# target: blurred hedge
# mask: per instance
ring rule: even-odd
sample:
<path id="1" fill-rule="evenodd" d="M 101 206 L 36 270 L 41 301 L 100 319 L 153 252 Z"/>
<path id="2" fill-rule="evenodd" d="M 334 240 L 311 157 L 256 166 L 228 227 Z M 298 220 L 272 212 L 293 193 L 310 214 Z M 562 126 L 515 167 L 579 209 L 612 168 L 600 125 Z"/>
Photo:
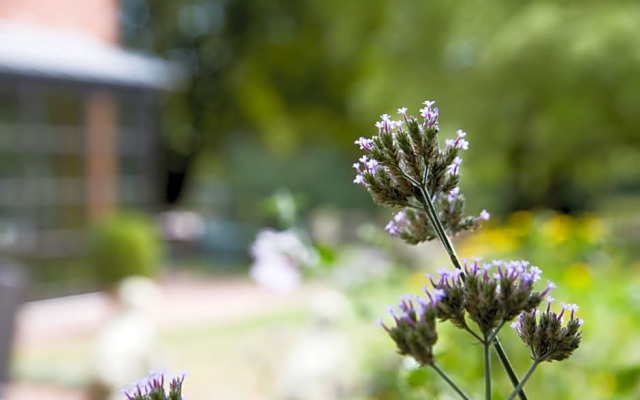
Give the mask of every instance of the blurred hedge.
<path id="1" fill-rule="evenodd" d="M 113 287 L 124 278 L 131 276 L 138 275 L 149 277 L 155 277 L 159 270 L 159 264 L 161 252 L 161 243 L 159 239 L 152 218 L 146 215 L 132 212 L 123 212 L 107 218 L 96 225 L 92 237 L 90 259 L 96 269 L 97 275 L 101 284 L 109 288 Z"/>

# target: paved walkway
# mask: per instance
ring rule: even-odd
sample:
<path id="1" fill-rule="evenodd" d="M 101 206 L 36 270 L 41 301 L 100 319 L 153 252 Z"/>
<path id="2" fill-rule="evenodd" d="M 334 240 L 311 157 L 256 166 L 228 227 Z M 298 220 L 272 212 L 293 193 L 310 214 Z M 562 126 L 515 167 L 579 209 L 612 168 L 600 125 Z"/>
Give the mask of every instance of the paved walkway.
<path id="1" fill-rule="evenodd" d="M 159 300 L 155 304 L 151 314 L 161 330 L 169 330 L 178 325 L 182 328 L 215 321 L 230 322 L 256 316 L 266 312 L 274 312 L 285 308 L 293 299 L 302 300 L 302 293 L 292 296 L 282 296 L 258 288 L 250 281 L 237 279 L 233 280 L 220 280 L 185 278 L 176 277 L 161 283 Z M 104 293 L 92 293 L 83 295 L 26 303 L 20 308 L 17 318 L 16 347 L 33 349 L 39 346 L 50 346 L 61 340 L 67 341 L 94 335 L 115 310 L 114 302 Z M 63 388 L 43 387 L 22 383 L 10 384 L 4 400 L 85 400 L 84 394 Z"/>

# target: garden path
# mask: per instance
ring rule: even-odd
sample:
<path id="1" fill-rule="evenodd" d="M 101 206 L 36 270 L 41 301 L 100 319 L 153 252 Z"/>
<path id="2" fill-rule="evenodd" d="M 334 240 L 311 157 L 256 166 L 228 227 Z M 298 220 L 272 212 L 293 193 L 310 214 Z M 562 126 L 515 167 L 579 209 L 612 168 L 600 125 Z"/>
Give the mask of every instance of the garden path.
<path id="1" fill-rule="evenodd" d="M 282 296 L 263 290 L 246 279 L 203 279 L 186 276 L 174 276 L 161 282 L 159 300 L 155 303 L 151 313 L 161 331 L 169 331 L 178 326 L 182 328 L 206 323 L 229 322 L 257 316 L 263 313 L 284 309 L 292 300 L 292 296 Z M 57 341 L 67 341 L 94 336 L 115 310 L 114 304 L 105 293 L 99 292 L 48 300 L 25 303 L 18 312 L 15 345 L 16 357 L 20 357 L 21 350 L 26 349 L 32 351 L 38 348 L 55 345 Z M 22 382 L 16 382 L 9 385 L 4 400 L 86 400 L 86 396 L 80 391 L 61 387 L 43 386 Z"/>

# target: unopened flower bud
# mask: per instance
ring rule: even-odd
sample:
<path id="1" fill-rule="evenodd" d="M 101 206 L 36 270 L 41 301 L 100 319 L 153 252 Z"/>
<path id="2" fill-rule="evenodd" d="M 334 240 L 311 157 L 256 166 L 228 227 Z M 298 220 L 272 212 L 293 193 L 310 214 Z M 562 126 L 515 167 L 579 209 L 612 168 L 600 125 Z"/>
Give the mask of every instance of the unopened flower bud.
<path id="1" fill-rule="evenodd" d="M 515 329 L 522 341 L 530 348 L 533 358 L 538 361 L 560 361 L 568 358 L 580 346 L 582 332 L 580 328 L 583 324 L 583 320 L 575 317 L 576 305 L 562 305 L 562 311 L 558 314 L 550 310 L 550 302 L 547 308 L 543 313 L 536 310 L 524 312 L 519 316 Z M 570 319 L 564 327 L 563 325 L 563 315 L 568 309 L 570 312 Z"/>
<path id="2" fill-rule="evenodd" d="M 433 348 L 438 338 L 436 330 L 436 311 L 432 302 L 428 302 L 423 298 L 408 296 L 401 299 L 400 305 L 398 307 L 399 313 L 393 309 L 389 310 L 395 322 L 395 326 L 390 327 L 382 322 L 379 323 L 389 334 L 392 339 L 395 343 L 399 354 L 411 356 L 422 365 L 431 365 L 433 362 Z"/>

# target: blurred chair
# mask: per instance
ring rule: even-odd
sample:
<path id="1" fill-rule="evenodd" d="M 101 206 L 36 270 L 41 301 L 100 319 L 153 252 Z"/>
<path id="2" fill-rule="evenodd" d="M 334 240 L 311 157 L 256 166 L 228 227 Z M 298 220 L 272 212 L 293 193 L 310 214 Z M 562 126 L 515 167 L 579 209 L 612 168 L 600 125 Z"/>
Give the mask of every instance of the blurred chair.
<path id="1" fill-rule="evenodd" d="M 17 309 L 22 301 L 27 283 L 27 276 L 23 268 L 19 265 L 9 260 L 4 259 L 0 259 L 0 399 L 4 399 L 5 388 L 9 381 L 9 370 L 15 325 L 15 318 Z"/>

